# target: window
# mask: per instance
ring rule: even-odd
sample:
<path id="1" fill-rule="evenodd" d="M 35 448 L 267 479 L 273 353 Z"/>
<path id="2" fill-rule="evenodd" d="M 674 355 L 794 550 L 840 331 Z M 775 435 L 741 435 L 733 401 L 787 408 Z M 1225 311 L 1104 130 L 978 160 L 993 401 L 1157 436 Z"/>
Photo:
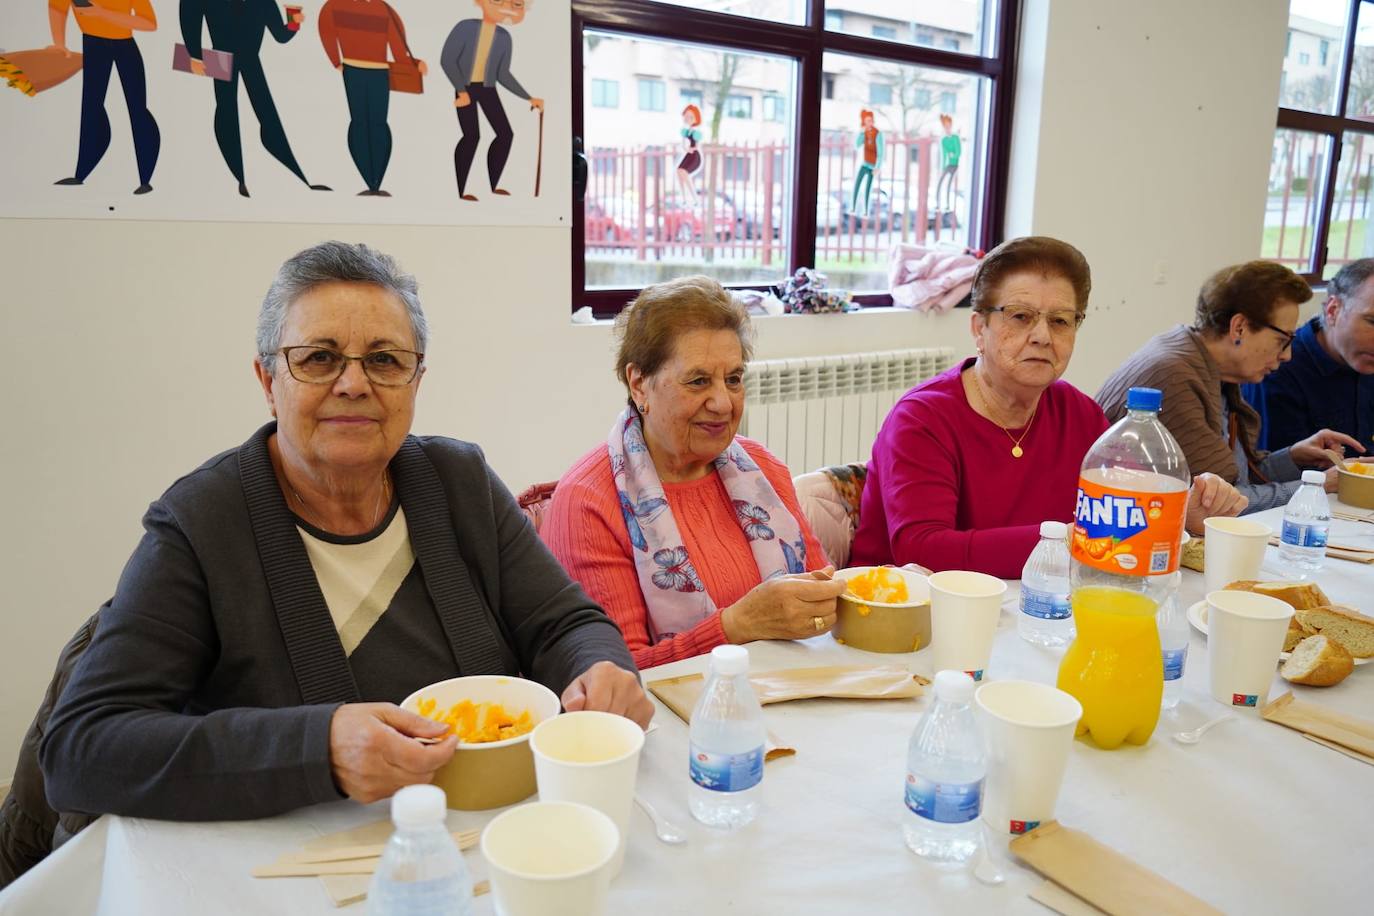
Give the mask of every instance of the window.
<path id="1" fill-rule="evenodd" d="M 600 79 L 592 79 L 591 102 L 593 106 L 603 108 L 619 108 L 619 81 Z"/>
<path id="2" fill-rule="evenodd" d="M 638 82 L 639 102 L 639 109 L 643 111 L 664 111 L 666 107 L 666 86 L 662 80 L 640 78 Z"/>
<path id="3" fill-rule="evenodd" d="M 1289 55 L 1291 51 L 1292 37 L 1292 31 L 1289 31 L 1286 36 L 1285 53 L 1285 58 Z"/>
<path id="4" fill-rule="evenodd" d="M 762 100 L 763 120 L 774 122 L 782 122 L 786 120 L 787 110 L 787 101 L 785 97 L 774 93 L 765 93 Z"/>
<path id="5" fill-rule="evenodd" d="M 1374 30 L 1374 3 L 1357 0 L 1309 0 L 1291 5 L 1287 51 L 1298 48 L 1296 55 L 1285 54 L 1269 176 L 1266 185 L 1260 256 L 1281 262 L 1315 283 L 1332 276 L 1342 265 L 1365 255 L 1374 235 L 1374 209 L 1371 205 L 1371 176 L 1374 172 L 1374 50 L 1367 36 Z M 1316 61 L 1304 48 L 1317 47 Z"/>
<path id="6" fill-rule="evenodd" d="M 957 108 L 957 93 L 947 91 L 941 93 L 940 107 L 942 112 L 953 114 Z"/>
<path id="7" fill-rule="evenodd" d="M 572 304 L 605 316 L 620 310 L 646 284 L 700 272 L 737 287 L 770 287 L 804 265 L 827 272 L 834 287 L 852 290 L 861 304 L 887 304 L 887 260 L 894 243 L 943 243 L 987 249 L 1001 240 L 1013 93 L 999 91 L 1014 72 L 1019 0 L 958 0 L 913 4 L 906 0 L 833 1 L 828 11 L 824 0 L 570 0 L 573 25 L 571 130 L 599 160 L 590 170 L 586 205 L 573 212 Z M 631 117 L 598 106 L 594 81 L 635 82 L 636 98 L 661 116 Z M 701 108 L 703 120 L 684 135 L 680 110 L 689 103 Z M 955 122 L 946 134 L 937 102 L 952 96 Z M 872 173 L 872 182 L 853 194 L 859 172 Z M 860 110 L 872 111 L 872 122 L 861 123 Z"/>

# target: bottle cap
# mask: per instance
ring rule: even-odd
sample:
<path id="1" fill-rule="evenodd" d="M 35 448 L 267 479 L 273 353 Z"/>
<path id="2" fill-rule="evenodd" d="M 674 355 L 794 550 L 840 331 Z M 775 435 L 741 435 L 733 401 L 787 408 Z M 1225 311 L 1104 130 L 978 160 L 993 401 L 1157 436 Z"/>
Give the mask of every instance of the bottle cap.
<path id="1" fill-rule="evenodd" d="M 403 787 L 393 795 L 391 806 L 391 816 L 393 824 L 399 828 L 424 826 L 443 823 L 446 815 L 446 796 L 443 790 L 433 785 L 424 784 Z"/>
<path id="2" fill-rule="evenodd" d="M 1160 411 L 1162 400 L 1162 394 L 1160 390 L 1146 387 L 1134 387 L 1128 390 L 1126 405 L 1127 410 L 1140 410 L 1156 412 Z"/>
<path id="3" fill-rule="evenodd" d="M 1043 521 L 1040 527 L 1040 536 L 1043 538 L 1049 538 L 1057 540 L 1064 540 L 1067 536 L 1067 526 L 1065 523 L 1056 521 Z"/>
<path id="4" fill-rule="evenodd" d="M 733 645 L 722 645 L 714 648 L 711 653 L 711 667 L 714 672 L 723 676 L 732 676 L 747 673 L 749 666 L 749 658 L 747 650 L 743 646 Z"/>
<path id="5" fill-rule="evenodd" d="M 937 673 L 934 679 L 934 687 L 936 699 L 943 702 L 968 703 L 972 699 L 975 687 L 975 683 L 972 677 L 965 672 L 953 670 L 944 670 Z"/>
<path id="6" fill-rule="evenodd" d="M 1306 470 L 1302 472 L 1301 481 L 1305 484 L 1325 485 L 1325 473 L 1318 470 Z"/>

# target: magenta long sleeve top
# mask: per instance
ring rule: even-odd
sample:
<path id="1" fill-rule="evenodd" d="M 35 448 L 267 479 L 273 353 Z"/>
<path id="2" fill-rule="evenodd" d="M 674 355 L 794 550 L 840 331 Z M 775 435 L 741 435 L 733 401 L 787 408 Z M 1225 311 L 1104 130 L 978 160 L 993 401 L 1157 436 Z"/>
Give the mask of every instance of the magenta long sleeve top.
<path id="1" fill-rule="evenodd" d="M 1013 458 L 1007 431 L 972 410 L 960 378 L 970 359 L 908 391 L 889 413 L 875 441 L 861 502 L 860 523 L 852 546 L 851 566 L 917 563 L 937 571 L 955 569 L 978 571 L 1004 578 L 1018 578 L 1038 539 L 1038 525 L 1045 520 L 1072 521 L 1081 462 L 1090 446 L 1109 427 L 1106 417 L 1094 400 L 1061 379 L 1047 388 L 1021 444 L 1023 457 Z M 1023 429 L 1012 429 L 1011 435 L 1020 439 Z"/>

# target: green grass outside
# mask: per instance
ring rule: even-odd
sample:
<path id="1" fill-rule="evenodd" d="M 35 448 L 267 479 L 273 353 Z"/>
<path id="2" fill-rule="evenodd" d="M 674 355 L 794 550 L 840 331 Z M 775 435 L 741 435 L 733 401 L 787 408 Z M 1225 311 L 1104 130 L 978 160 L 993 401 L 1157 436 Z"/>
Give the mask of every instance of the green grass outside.
<path id="1" fill-rule="evenodd" d="M 1345 220 L 1332 223 L 1328 240 L 1329 261 L 1342 261 L 1361 257 L 1364 250 L 1366 220 Z M 1303 259 L 1304 263 L 1309 256 L 1313 242 L 1314 228 L 1308 227 L 1305 248 L 1301 248 L 1302 236 L 1302 227 L 1287 227 L 1284 233 L 1284 250 L 1279 252 L 1279 226 L 1264 228 L 1260 257 L 1266 258 Z M 1349 239 L 1349 254 L 1345 253 L 1347 238 Z"/>

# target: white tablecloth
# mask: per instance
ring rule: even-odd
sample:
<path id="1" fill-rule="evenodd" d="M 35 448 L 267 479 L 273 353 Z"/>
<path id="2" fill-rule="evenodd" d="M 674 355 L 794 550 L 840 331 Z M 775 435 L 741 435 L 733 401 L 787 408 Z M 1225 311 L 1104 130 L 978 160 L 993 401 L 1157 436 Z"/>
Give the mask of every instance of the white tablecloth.
<path id="1" fill-rule="evenodd" d="M 652 914 L 1046 913 L 1025 895 L 1041 879 L 998 853 L 1009 880 L 1001 888 L 982 887 L 967 872 L 940 870 L 905 850 L 899 828 L 907 740 L 928 699 L 912 701 L 801 701 L 766 707 L 768 728 L 799 754 L 767 764 L 759 820 L 737 833 L 714 832 L 693 822 L 685 807 L 687 727 L 662 706 L 646 744 L 639 777 L 640 791 L 689 834 L 689 844 L 673 848 L 657 842 L 646 818 L 635 812 L 624 872 L 611 888 L 610 914 Z M 1231 914 L 1374 912 L 1374 873 L 1369 835 L 1374 819 L 1374 769 L 1245 712 L 1213 731 L 1198 746 L 1181 746 L 1167 736 L 1227 711 L 1206 694 L 1206 638 L 1193 632 L 1182 705 L 1164 717 L 1148 745 L 1105 752 L 1080 739 L 1071 756 L 1057 816 Z M 386 817 L 386 802 L 364 808 L 344 801 L 258 822 L 185 824 L 106 816 L 0 895 L 0 914 L 321 914 L 334 912 L 316 878 L 253 880 L 248 872 L 316 836 Z M 749 646 L 754 670 L 829 664 L 899 664 L 929 676 L 929 652 L 885 657 L 838 646 L 828 635 L 802 642 L 763 642 Z M 989 672 L 991 678 L 1024 678 L 1053 683 L 1061 653 L 1031 647 L 1016 635 L 1015 585 L 1009 590 Z M 1371 664 L 1332 689 L 1275 686 L 1350 715 L 1374 716 L 1374 668 Z M 1374 609 L 1374 568 L 1331 559 L 1319 581 L 1334 600 Z M 651 669 L 645 680 L 705 669 L 705 658 Z M 1202 576 L 1185 570 L 1181 597 L 1186 605 L 1202 597 Z M 480 827 L 493 815 L 453 812 L 453 827 Z M 479 851 L 466 854 L 476 880 L 487 873 Z M 492 913 L 490 896 L 478 899 L 476 913 Z M 1278 511 L 1255 516 L 1277 527 Z"/>

